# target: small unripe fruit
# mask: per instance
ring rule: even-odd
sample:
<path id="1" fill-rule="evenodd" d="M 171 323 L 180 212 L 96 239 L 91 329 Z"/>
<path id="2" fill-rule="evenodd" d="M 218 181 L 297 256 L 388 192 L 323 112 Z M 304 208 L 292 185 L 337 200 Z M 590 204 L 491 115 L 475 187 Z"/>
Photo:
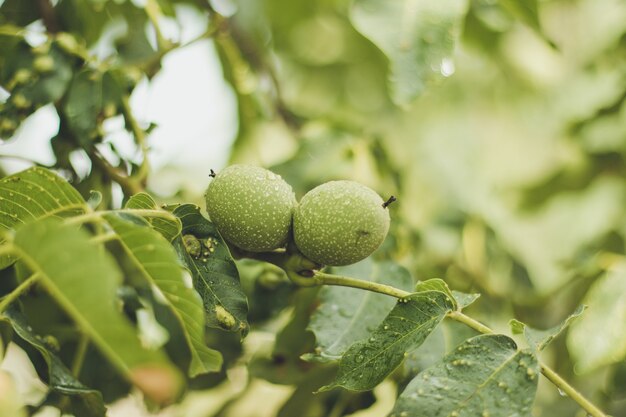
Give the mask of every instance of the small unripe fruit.
<path id="1" fill-rule="evenodd" d="M 33 63 L 33 67 L 35 71 L 42 74 L 52 71 L 54 67 L 54 60 L 51 56 L 47 55 L 42 55 L 37 57 L 36 57 Z"/>
<path id="2" fill-rule="evenodd" d="M 224 169 L 216 175 L 209 186 L 205 195 L 207 212 L 223 238 L 237 247 L 247 251 L 256 252 L 270 251 L 282 247 L 286 244 L 291 226 L 293 210 L 296 203 L 295 196 L 291 187 L 280 176 L 260 167 L 241 165 L 233 165 Z"/>
<path id="3" fill-rule="evenodd" d="M 296 246 L 309 259 L 320 264 L 333 266 L 348 265 L 359 261 L 367 257 L 379 247 L 385 238 L 389 229 L 390 219 L 389 213 L 381 197 L 368 187 L 353 181 L 332 181 L 321 185 L 308 192 L 302 199 L 295 211 L 293 229 Z"/>

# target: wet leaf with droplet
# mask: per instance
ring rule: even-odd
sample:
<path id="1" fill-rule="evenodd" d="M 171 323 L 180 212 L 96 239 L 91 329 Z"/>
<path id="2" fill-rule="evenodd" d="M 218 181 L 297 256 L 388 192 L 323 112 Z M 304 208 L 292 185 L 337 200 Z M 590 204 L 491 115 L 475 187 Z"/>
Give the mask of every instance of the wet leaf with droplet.
<path id="1" fill-rule="evenodd" d="M 238 270 L 225 243 L 215 227 L 210 221 L 203 217 L 198 206 L 190 204 L 183 204 L 173 209 L 173 214 L 181 220 L 182 226 L 182 235 L 193 235 L 203 246 L 201 256 L 197 257 L 190 255 L 180 235 L 172 242 L 180 258 L 192 276 L 194 287 L 202 298 L 206 315 L 206 324 L 211 327 L 219 328 L 231 331 L 239 331 L 245 337 L 249 328 L 247 320 L 248 305 L 246 297 L 241 287 Z"/>
<path id="2" fill-rule="evenodd" d="M 454 308 L 453 302 L 448 295 L 438 291 L 427 291 L 412 294 L 405 298 L 399 300 L 394 308 L 368 339 L 353 344 L 343 356 L 340 362 L 338 374 L 334 382 L 322 388 L 321 392 L 339 386 L 352 390 L 360 391 L 372 389 L 396 368 L 403 360 L 407 352 L 419 346 L 444 318 L 445 314 Z"/>
<path id="3" fill-rule="evenodd" d="M 540 369 L 536 358 L 530 350 L 519 351 L 514 341 L 505 335 L 481 335 L 467 340 L 443 358 L 441 362 L 418 374 L 403 391 L 389 417 L 412 416 L 447 417 L 470 417 L 479 416 L 492 417 L 529 416 L 537 385 Z"/>
<path id="4" fill-rule="evenodd" d="M 312 316 L 309 328 L 316 336 L 316 353 L 305 356 L 306 360 L 326 361 L 339 359 L 344 352 L 355 342 L 366 338 L 383 320 L 396 303 L 395 299 L 386 295 L 346 287 L 332 286 L 326 286 L 319 291 L 320 304 Z M 356 264 L 338 268 L 332 268 L 334 273 L 389 285 L 409 291 L 412 286 L 412 279 L 409 272 L 404 268 L 391 262 L 375 263 L 369 258 Z"/>

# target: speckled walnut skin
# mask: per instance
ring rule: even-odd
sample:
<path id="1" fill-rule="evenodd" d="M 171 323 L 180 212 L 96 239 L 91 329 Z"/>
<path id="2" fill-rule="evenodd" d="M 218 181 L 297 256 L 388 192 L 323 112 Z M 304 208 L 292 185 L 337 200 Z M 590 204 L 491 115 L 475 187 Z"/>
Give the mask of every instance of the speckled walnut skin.
<path id="1" fill-rule="evenodd" d="M 332 181 L 314 188 L 303 197 L 294 214 L 294 240 L 299 250 L 312 261 L 331 266 L 349 265 L 367 257 L 379 247 L 387 235 L 390 222 L 389 211 L 382 206 L 384 202 L 378 194 L 362 184 L 352 181 Z"/>
<path id="2" fill-rule="evenodd" d="M 240 249 L 252 252 L 262 252 L 271 251 L 284 246 L 287 242 L 291 226 L 294 207 L 297 203 L 292 188 L 280 176 L 260 167 L 244 165 L 232 165 L 219 172 L 211 182 L 205 194 L 207 211 L 211 220 L 216 226 L 223 238 Z"/>

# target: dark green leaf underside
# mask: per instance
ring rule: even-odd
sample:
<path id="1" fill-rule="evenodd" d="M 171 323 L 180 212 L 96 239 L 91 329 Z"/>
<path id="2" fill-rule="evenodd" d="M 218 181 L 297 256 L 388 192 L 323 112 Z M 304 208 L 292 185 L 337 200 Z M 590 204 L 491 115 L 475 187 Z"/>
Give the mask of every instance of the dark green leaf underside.
<path id="1" fill-rule="evenodd" d="M 104 417 L 106 410 L 102 396 L 98 391 L 89 388 L 85 386 L 73 376 L 69 370 L 63 363 L 59 357 L 50 350 L 49 346 L 45 343 L 45 339 L 34 333 L 31 328 L 27 323 L 25 317 L 15 309 L 11 308 L 4 312 L 4 316 L 0 316 L 0 321 L 8 322 L 12 328 L 19 337 L 38 351 L 46 362 L 47 368 L 47 383 L 51 390 L 60 394 L 70 396 L 71 399 L 72 409 L 75 414 L 87 417 Z"/>
<path id="2" fill-rule="evenodd" d="M 173 212 L 182 222 L 182 235 L 190 234 L 202 242 L 205 248 L 199 257 L 195 257 L 189 254 L 180 236 L 175 240 L 174 244 L 179 256 L 192 275 L 194 286 L 202 298 L 207 316 L 207 325 L 232 331 L 239 331 L 245 336 L 248 330 L 247 314 L 248 310 L 247 299 L 241 287 L 238 272 L 227 246 L 211 222 L 201 215 L 199 207 L 191 204 L 184 204 L 175 208 Z"/>

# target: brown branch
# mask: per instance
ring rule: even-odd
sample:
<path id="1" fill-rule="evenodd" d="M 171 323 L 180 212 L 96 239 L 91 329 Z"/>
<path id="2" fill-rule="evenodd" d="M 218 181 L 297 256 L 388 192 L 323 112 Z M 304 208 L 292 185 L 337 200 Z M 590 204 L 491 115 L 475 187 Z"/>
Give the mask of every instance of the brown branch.
<path id="1" fill-rule="evenodd" d="M 54 9 L 52 5 L 49 0 L 37 0 L 37 7 L 42 20 L 45 27 L 48 32 L 54 34 L 60 32 L 60 26 L 56 17 Z"/>

